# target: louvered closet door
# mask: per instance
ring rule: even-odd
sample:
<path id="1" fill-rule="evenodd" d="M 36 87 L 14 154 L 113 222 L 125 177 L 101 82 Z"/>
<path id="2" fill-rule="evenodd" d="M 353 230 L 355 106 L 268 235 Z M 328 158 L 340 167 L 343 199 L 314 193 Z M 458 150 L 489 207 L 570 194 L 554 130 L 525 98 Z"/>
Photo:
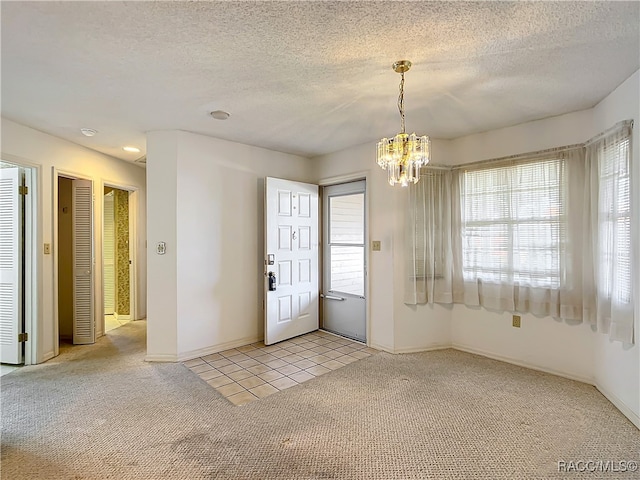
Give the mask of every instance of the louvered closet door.
<path id="1" fill-rule="evenodd" d="M 18 339 L 20 327 L 20 267 L 19 244 L 20 219 L 19 196 L 19 168 L 0 168 L 0 361 L 3 363 L 18 364 L 22 363 L 22 349 Z"/>
<path id="2" fill-rule="evenodd" d="M 95 336 L 93 306 L 93 277 L 92 226 L 92 185 L 90 181 L 84 180 L 74 180 L 72 189 L 73 255 L 74 271 L 73 344 L 90 344 L 95 342 Z"/>

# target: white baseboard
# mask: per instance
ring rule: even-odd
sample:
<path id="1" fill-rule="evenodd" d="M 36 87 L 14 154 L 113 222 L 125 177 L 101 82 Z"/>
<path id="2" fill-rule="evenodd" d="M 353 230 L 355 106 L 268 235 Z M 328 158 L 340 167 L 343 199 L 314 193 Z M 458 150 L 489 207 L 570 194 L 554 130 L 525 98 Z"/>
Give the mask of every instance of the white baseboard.
<path id="1" fill-rule="evenodd" d="M 370 343 L 368 346 L 371 348 L 375 348 L 373 349 L 384 351 L 388 353 L 394 354 L 396 353 L 392 348 L 380 345 L 374 343 Z"/>
<path id="2" fill-rule="evenodd" d="M 462 351 L 487 357 L 492 359 L 543 372 L 569 379 L 592 385 L 594 385 L 594 379 L 571 373 L 543 367 L 497 354 L 472 347 L 453 343 L 451 348 Z"/>
<path id="3" fill-rule="evenodd" d="M 631 408 L 618 397 L 606 389 L 596 383 L 595 387 L 626 417 L 640 430 L 640 416 L 631 410 Z"/>
<path id="4" fill-rule="evenodd" d="M 177 362 L 177 355 L 169 354 L 158 354 L 156 355 L 146 355 L 144 360 L 148 362 Z"/>
<path id="5" fill-rule="evenodd" d="M 432 351 L 447 349 L 452 348 L 451 345 L 434 345 L 426 347 L 406 347 L 397 349 L 372 343 L 371 342 L 368 346 L 375 349 L 387 352 L 393 354 L 399 354 L 416 353 Z"/>
<path id="6" fill-rule="evenodd" d="M 204 348 L 189 351 L 178 354 L 176 361 L 181 362 L 215 353 L 258 342 L 263 340 L 263 337 L 246 337 L 241 339 L 236 340 Z"/>
<path id="7" fill-rule="evenodd" d="M 445 345 L 435 345 L 424 347 L 407 347 L 396 349 L 394 353 L 399 354 L 417 353 L 424 352 L 434 351 L 448 349 L 452 348 L 450 344 Z"/>

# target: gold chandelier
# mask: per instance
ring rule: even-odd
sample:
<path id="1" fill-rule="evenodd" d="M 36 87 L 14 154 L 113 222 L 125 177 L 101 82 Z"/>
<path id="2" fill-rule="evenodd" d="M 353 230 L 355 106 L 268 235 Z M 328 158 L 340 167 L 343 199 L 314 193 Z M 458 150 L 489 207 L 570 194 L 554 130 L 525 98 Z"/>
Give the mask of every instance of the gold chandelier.
<path id="1" fill-rule="evenodd" d="M 406 187 L 410 182 L 417 183 L 420 177 L 420 167 L 426 165 L 430 160 L 430 140 L 428 136 L 417 137 L 415 133 L 409 135 L 405 133 L 404 94 L 404 73 L 408 71 L 412 64 L 407 60 L 399 60 L 392 65 L 395 72 L 401 74 L 401 78 L 399 90 L 398 107 L 401 119 L 401 132 L 392 138 L 382 138 L 377 145 L 377 162 L 380 167 L 387 170 L 389 183 L 393 186 L 398 183 Z"/>

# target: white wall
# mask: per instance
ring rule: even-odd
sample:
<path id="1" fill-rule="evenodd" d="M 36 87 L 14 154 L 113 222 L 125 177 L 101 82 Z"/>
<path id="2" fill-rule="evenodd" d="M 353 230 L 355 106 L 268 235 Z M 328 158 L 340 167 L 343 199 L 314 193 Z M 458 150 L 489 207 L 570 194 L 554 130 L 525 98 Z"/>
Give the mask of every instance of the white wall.
<path id="1" fill-rule="evenodd" d="M 593 359 L 594 335 L 587 324 L 572 325 L 549 318 L 539 318 L 532 315 L 522 315 L 521 328 L 512 327 L 511 314 L 471 308 L 456 303 L 452 308 L 451 325 L 451 341 L 453 346 L 460 349 L 555 373 L 588 382 L 593 382 Z M 449 164 L 455 165 L 581 143 L 590 138 L 593 127 L 593 110 L 586 110 L 459 138 L 451 141 Z"/>
<path id="2" fill-rule="evenodd" d="M 149 274 L 159 279 L 149 281 L 148 360 L 182 360 L 260 340 L 263 336 L 264 251 L 263 240 L 264 177 L 271 176 L 306 182 L 312 180 L 310 161 L 299 157 L 186 132 L 152 132 L 148 136 L 149 208 Z M 159 241 L 167 241 L 167 255 L 155 255 L 154 245 Z M 154 200 L 163 197 L 163 203 L 156 205 Z"/>
<path id="3" fill-rule="evenodd" d="M 94 246 L 97 260 L 94 271 L 95 320 L 99 326 L 102 321 L 102 264 L 100 260 L 102 249 L 102 193 L 104 182 L 137 189 L 137 207 L 138 263 L 136 272 L 137 282 L 138 318 L 144 318 L 146 314 L 146 258 L 145 253 L 146 231 L 146 182 L 144 168 L 96 152 L 59 138 L 32 129 L 3 118 L 1 127 L 2 135 L 2 159 L 15 163 L 38 168 L 38 251 L 42 252 L 44 242 L 53 246 L 52 255 L 39 255 L 39 283 L 36 340 L 36 362 L 42 362 L 54 356 L 58 341 L 55 336 L 54 287 L 54 258 L 57 250 L 53 205 L 57 187 L 54 183 L 54 172 L 58 171 L 92 180 L 95 194 L 94 211 Z"/>
<path id="4" fill-rule="evenodd" d="M 172 131 L 168 132 L 161 131 L 147 133 L 147 232 L 148 236 L 147 257 L 148 278 L 147 293 L 147 358 L 158 360 L 175 361 L 177 357 L 177 316 L 178 312 L 177 301 L 177 196 L 177 167 L 178 132 Z M 156 247 L 159 242 L 164 242 L 166 246 L 165 254 L 159 256 L 156 252 Z"/>
<path id="5" fill-rule="evenodd" d="M 636 222 L 633 234 L 635 255 L 634 262 L 635 330 L 635 345 L 624 345 L 619 342 L 611 342 L 606 335 L 598 334 L 595 339 L 595 378 L 597 387 L 640 428 L 640 345 L 640 274 L 640 225 Z M 619 121 L 633 119 L 635 124 L 633 129 L 632 144 L 632 171 L 633 185 L 632 189 L 634 216 L 636 220 L 640 219 L 640 121 L 640 70 L 628 79 L 594 108 L 593 134 L 606 130 Z"/>
<path id="6" fill-rule="evenodd" d="M 562 146 L 582 143 L 588 139 L 593 129 L 593 111 L 589 109 L 504 128 L 457 138 L 450 142 L 449 149 L 448 164 L 457 165 L 474 161 L 491 159 L 531 152 Z"/>

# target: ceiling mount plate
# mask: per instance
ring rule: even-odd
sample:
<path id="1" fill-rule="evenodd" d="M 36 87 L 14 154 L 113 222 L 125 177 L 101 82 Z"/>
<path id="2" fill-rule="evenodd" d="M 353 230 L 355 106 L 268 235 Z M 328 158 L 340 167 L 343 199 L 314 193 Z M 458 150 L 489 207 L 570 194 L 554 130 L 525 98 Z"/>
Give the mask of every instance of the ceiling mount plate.
<path id="1" fill-rule="evenodd" d="M 398 61 L 393 64 L 393 68 L 396 73 L 404 73 L 408 71 L 411 67 L 412 63 L 410 61 L 406 60 L 401 60 L 399 61 Z"/>

